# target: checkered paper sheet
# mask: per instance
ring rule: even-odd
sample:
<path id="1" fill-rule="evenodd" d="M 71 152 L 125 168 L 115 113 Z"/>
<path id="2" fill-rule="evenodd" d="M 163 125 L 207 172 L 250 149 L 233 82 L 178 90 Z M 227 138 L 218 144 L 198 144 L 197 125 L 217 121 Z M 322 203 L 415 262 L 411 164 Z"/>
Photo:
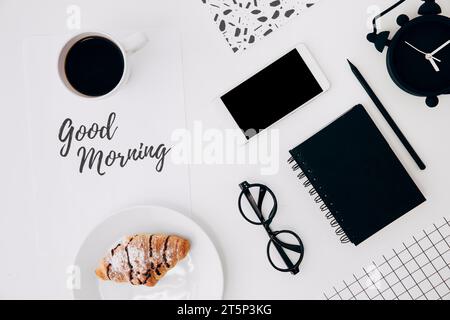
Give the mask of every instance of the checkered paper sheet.
<path id="1" fill-rule="evenodd" d="M 450 300 L 450 218 L 445 218 L 427 230 L 423 231 L 386 255 L 382 256 L 378 263 L 374 262 L 357 274 L 353 274 L 352 278 L 344 281 L 324 294 L 326 299 L 331 300 Z"/>

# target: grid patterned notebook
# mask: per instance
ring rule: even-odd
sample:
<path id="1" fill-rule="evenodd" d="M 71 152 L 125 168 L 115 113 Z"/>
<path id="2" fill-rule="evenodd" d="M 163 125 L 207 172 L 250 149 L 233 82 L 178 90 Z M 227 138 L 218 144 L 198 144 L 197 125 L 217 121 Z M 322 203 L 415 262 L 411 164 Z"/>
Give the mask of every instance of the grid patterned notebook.
<path id="1" fill-rule="evenodd" d="M 387 255 L 383 255 L 378 264 L 374 262 L 368 267 L 364 268 L 358 275 L 354 273 L 352 279 L 344 282 L 337 287 L 333 287 L 328 293 L 324 293 L 326 299 L 331 300 L 450 300 L 450 221 L 446 217 L 439 223 L 428 230 L 423 230 L 419 235 L 415 236 Z"/>

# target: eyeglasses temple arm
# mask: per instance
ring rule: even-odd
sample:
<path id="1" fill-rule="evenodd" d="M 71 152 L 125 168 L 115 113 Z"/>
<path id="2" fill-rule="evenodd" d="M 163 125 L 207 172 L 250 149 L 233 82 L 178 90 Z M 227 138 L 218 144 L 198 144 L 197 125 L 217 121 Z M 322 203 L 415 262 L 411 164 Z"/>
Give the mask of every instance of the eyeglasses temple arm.
<path id="1" fill-rule="evenodd" d="M 298 253 L 302 253 L 303 252 L 303 248 L 301 246 L 297 245 L 289 244 L 282 241 L 276 238 L 273 240 L 279 243 L 277 244 L 280 245 L 282 247 L 287 249 Z"/>
<path id="2" fill-rule="evenodd" d="M 262 188 L 261 187 L 259 192 L 258 199 L 258 207 L 261 211 L 262 209 L 262 204 L 266 193 L 266 189 Z"/>
<path id="3" fill-rule="evenodd" d="M 264 223 L 264 218 L 258 204 L 257 205 L 254 198 L 248 189 L 243 191 L 245 192 L 244 193 L 251 206 L 255 212 L 258 218 L 261 222 L 262 223 Z"/>
<path id="4" fill-rule="evenodd" d="M 289 269 L 293 269 L 294 267 L 294 266 L 290 259 L 287 255 L 283 249 L 277 242 L 277 240 L 274 240 L 273 243 L 276 249 L 280 255 L 286 265 Z"/>

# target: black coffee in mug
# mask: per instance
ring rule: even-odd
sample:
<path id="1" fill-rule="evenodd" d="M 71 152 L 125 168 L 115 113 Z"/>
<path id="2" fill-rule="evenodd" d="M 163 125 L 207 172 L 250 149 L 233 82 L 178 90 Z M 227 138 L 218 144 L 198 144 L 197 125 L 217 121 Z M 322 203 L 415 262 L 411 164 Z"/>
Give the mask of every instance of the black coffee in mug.
<path id="1" fill-rule="evenodd" d="M 97 36 L 88 36 L 76 42 L 68 51 L 65 59 L 64 68 L 66 79 L 75 90 L 86 96 L 97 97 L 105 95 L 114 90 L 121 80 L 124 73 L 125 63 L 122 51 L 115 43 L 105 37 Z"/>

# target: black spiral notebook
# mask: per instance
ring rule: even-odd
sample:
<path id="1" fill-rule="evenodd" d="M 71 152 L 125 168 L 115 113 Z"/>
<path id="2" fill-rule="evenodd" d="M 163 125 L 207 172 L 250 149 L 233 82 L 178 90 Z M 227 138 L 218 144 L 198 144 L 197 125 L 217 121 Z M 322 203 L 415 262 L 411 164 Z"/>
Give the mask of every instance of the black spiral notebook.
<path id="1" fill-rule="evenodd" d="M 427 200 L 424 197 L 388 144 L 362 105 L 358 105 L 343 115 L 335 121 L 291 151 L 291 157 L 289 161 L 293 166 L 293 171 L 299 171 L 298 177 L 325 214 L 342 242 L 353 242 L 356 246 L 392 222 Z"/>

